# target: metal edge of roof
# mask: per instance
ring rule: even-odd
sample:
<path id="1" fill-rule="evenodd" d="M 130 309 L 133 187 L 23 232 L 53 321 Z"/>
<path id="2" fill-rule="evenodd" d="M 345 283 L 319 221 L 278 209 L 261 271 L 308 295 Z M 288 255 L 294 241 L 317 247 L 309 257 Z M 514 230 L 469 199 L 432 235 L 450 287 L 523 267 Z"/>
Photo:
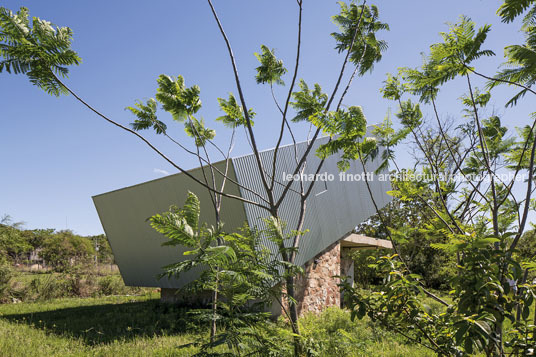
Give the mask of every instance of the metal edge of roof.
<path id="1" fill-rule="evenodd" d="M 91 198 L 96 197 L 119 191 L 126 189 L 131 188 L 160 180 L 163 180 L 171 176 L 184 174 L 184 172 L 182 171 L 154 179 L 131 185 L 109 191 L 98 194 L 92 195 Z M 291 146 L 298 145 L 305 143 L 310 143 L 312 140 L 304 140 L 299 142 L 280 145 L 279 148 L 280 150 Z M 245 154 L 229 157 L 229 160 L 233 161 L 233 160 L 242 158 L 248 156 L 253 156 L 254 152 Z M 275 151 L 276 147 L 271 147 L 271 148 L 260 150 L 258 154 Z M 195 167 L 184 171 L 191 173 L 193 173 L 201 169 L 201 167 Z M 210 163 L 212 165 L 216 165 L 227 160 L 226 159 Z M 371 124 L 367 126 L 367 131 L 371 128 L 378 124 Z M 320 136 L 314 141 L 329 137 L 324 135 L 325 136 Z"/>
<path id="2" fill-rule="evenodd" d="M 309 140 L 303 140 L 295 143 L 290 143 L 282 145 L 281 144 L 278 148 L 280 149 L 285 148 L 290 146 L 299 145 L 305 143 L 309 143 L 311 142 L 310 138 Z M 259 150 L 259 154 L 272 151 L 272 152 L 275 151 L 276 147 L 275 146 L 270 148 Z M 245 154 L 234 156 L 230 159 L 238 159 L 246 156 L 253 155 L 255 154 L 253 153 L 248 153 L 246 154 Z M 370 128 L 374 127 L 380 124 L 381 123 L 374 123 L 376 124 L 371 124 L 367 125 L 367 132 L 368 132 Z M 320 135 L 315 141 L 323 138 L 327 138 L 329 136 L 325 135 Z"/>
<path id="3" fill-rule="evenodd" d="M 131 185 L 123 187 L 102 193 L 91 196 L 93 198 L 109 194 L 128 189 L 147 184 L 153 183 L 160 180 L 164 180 L 170 177 L 180 175 L 184 175 L 183 171 L 167 175 L 157 178 Z M 201 170 L 201 167 L 197 167 L 186 170 L 185 171 L 189 173 L 195 173 L 200 170 Z M 210 165 L 215 166 L 227 160 L 221 160 L 216 162 L 212 162 Z"/>
<path id="4" fill-rule="evenodd" d="M 203 207 L 209 202 L 206 190 L 184 175 L 175 174 L 101 195 L 92 198 L 100 220 L 113 252 L 122 277 L 127 286 L 155 286 L 169 288 L 176 288 L 188 283 L 196 272 L 185 274 L 178 279 L 154 279 L 163 266 L 180 260 L 181 252 L 188 248 L 180 247 L 162 247 L 161 243 L 165 242 L 165 237 L 148 227 L 146 220 L 149 215 L 164 211 L 169 208 L 169 204 L 177 204 L 182 198 L 182 194 L 190 190 L 198 193 Z M 227 213 L 222 216 L 223 221 L 234 230 L 240 228 L 247 219 L 243 203 L 231 198 L 223 198 L 223 208 Z M 201 215 L 202 221 L 211 224 L 213 211 L 209 209 L 204 209 Z M 226 187 L 226 191 L 235 195 L 241 195 L 236 185 L 229 182 Z M 234 168 L 229 167 L 229 177 L 236 181 Z M 218 163 L 221 170 L 225 162 Z M 196 184 L 196 189 L 190 186 Z M 200 176 L 199 172 L 195 173 Z"/>

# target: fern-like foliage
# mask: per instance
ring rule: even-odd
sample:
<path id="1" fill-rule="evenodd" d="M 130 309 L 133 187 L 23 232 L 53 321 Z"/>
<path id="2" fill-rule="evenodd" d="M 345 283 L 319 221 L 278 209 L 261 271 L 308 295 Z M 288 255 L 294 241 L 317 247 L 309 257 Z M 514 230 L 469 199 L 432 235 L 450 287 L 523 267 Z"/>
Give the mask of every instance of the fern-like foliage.
<path id="1" fill-rule="evenodd" d="M 330 112 L 322 116 L 315 116 L 312 122 L 314 125 L 322 129 L 325 134 L 329 135 L 331 139 L 328 143 L 320 145 L 317 151 L 317 155 L 323 159 L 337 153 L 341 153 L 341 158 L 338 163 L 338 166 L 341 171 L 347 170 L 350 166 L 350 162 L 358 159 L 363 152 L 369 152 L 376 148 L 376 143 L 374 138 L 364 138 L 367 130 L 367 122 L 361 107 L 357 106 L 353 106 L 345 110 L 341 110 L 334 112 Z"/>
<path id="2" fill-rule="evenodd" d="M 503 64 L 504 69 L 498 72 L 495 78 L 502 80 L 521 84 L 528 88 L 532 87 L 536 82 L 536 26 L 524 28 L 526 41 L 523 45 L 512 45 L 505 47 L 505 55 L 507 62 Z M 518 100 L 523 97 L 529 90 L 523 89 L 507 102 L 506 106 L 511 106 L 516 105 Z M 491 88 L 504 83 L 500 81 L 490 81 L 488 85 Z"/>
<path id="3" fill-rule="evenodd" d="M 260 66 L 256 68 L 257 72 L 256 79 L 257 83 L 262 84 L 266 83 L 273 84 L 284 85 L 284 81 L 280 78 L 286 73 L 287 73 L 287 69 L 283 65 L 283 61 L 276 58 L 274 49 L 270 50 L 267 46 L 263 45 L 261 47 L 261 54 L 255 52 L 254 54 L 261 64 Z"/>
<path id="4" fill-rule="evenodd" d="M 150 128 L 154 129 L 157 134 L 163 134 L 167 131 L 167 127 L 165 123 L 157 119 L 157 103 L 155 99 L 151 98 L 144 104 L 140 101 L 136 102 L 134 107 L 130 106 L 125 108 L 134 114 L 137 118 L 134 122 L 130 124 L 133 130 L 137 131 L 142 130 L 150 129 Z"/>
<path id="5" fill-rule="evenodd" d="M 530 150 L 527 150 L 525 146 L 529 147 L 534 144 L 534 142 L 536 135 L 535 131 L 531 129 L 530 124 L 525 126 L 517 129 L 519 138 L 515 143 L 512 148 L 511 152 L 506 154 L 507 161 L 509 169 L 514 170 L 518 167 L 518 163 L 521 168 L 528 170 L 530 166 Z M 535 120 L 536 119 L 536 115 L 533 115 Z"/>
<path id="6" fill-rule="evenodd" d="M 443 42 L 431 46 L 429 59 L 430 61 L 429 65 L 434 66 L 437 71 L 437 76 L 435 79 L 436 85 L 441 85 L 459 75 L 465 75 L 468 71 L 467 67 L 474 61 L 483 56 L 494 56 L 494 51 L 482 49 L 481 48 L 491 28 L 490 25 L 485 25 L 476 30 L 474 22 L 469 18 L 465 16 L 461 16 L 460 21 L 450 27 L 450 31 L 442 33 Z"/>
<path id="7" fill-rule="evenodd" d="M 202 118 L 199 120 L 193 117 L 192 117 L 190 121 L 185 124 L 185 131 L 190 137 L 194 138 L 196 146 L 201 147 L 205 146 L 207 141 L 212 140 L 216 134 L 215 130 L 206 127 L 203 119 Z"/>
<path id="8" fill-rule="evenodd" d="M 407 84 L 405 89 L 412 94 L 420 96 L 420 101 L 427 103 L 436 97 L 440 86 L 452 80 L 458 76 L 463 76 L 469 73 L 472 69 L 472 62 L 484 56 L 491 56 L 495 55 L 493 51 L 482 48 L 490 29 L 489 25 L 482 26 L 477 30 L 474 23 L 470 18 L 462 16 L 459 22 L 450 26 L 450 31 L 441 33 L 442 42 L 435 44 L 430 47 L 430 54 L 425 57 L 423 67 L 416 69 L 410 69 L 406 68 L 402 69 L 400 74 Z"/>
<path id="9" fill-rule="evenodd" d="M 358 74 L 362 75 L 373 69 L 374 64 L 380 61 L 383 53 L 388 47 L 386 41 L 377 39 L 376 33 L 381 30 L 389 30 L 388 24 L 378 21 L 379 13 L 378 8 L 374 5 L 358 5 L 354 3 L 348 4 L 343 2 L 339 2 L 341 9 L 338 15 L 333 16 L 333 22 L 339 27 L 340 32 L 331 34 L 335 39 L 337 43 L 335 48 L 340 52 L 349 50 L 357 27 L 359 26 L 358 33 L 351 50 L 350 60 L 358 69 Z"/>
<path id="10" fill-rule="evenodd" d="M 164 110 L 172 114 L 174 120 L 182 122 L 190 115 L 195 114 L 201 107 L 201 101 L 199 96 L 200 92 L 200 88 L 196 85 L 189 88 L 185 86 L 185 82 L 183 77 L 179 75 L 177 78 L 162 74 L 157 80 L 158 86 L 156 98 L 162 105 Z"/>
<path id="11" fill-rule="evenodd" d="M 323 93 L 319 84 L 315 84 L 313 90 L 310 90 L 306 82 L 302 79 L 299 84 L 301 90 L 292 94 L 294 101 L 290 103 L 297 113 L 298 114 L 291 120 L 295 122 L 306 121 L 311 121 L 313 117 L 322 115 L 323 112 L 328 99 L 327 94 Z"/>
<path id="12" fill-rule="evenodd" d="M 505 0 L 496 13 L 502 18 L 502 21 L 507 23 L 512 22 L 515 18 L 523 13 L 532 6 L 531 11 L 534 11 L 535 9 L 534 5 L 536 4 L 536 0 Z M 529 19 L 531 14 L 533 17 L 533 13 L 528 15 Z"/>
<path id="13" fill-rule="evenodd" d="M 230 92 L 228 101 L 222 98 L 218 98 L 218 102 L 221 110 L 226 114 L 215 119 L 221 122 L 226 126 L 230 128 L 235 128 L 239 126 L 246 126 L 246 120 L 244 114 L 243 107 L 239 105 L 234 95 Z M 257 114 L 251 109 L 249 109 L 248 112 L 250 120 L 250 124 L 253 126 L 253 122 L 251 119 Z"/>
<path id="14" fill-rule="evenodd" d="M 401 101 L 399 111 L 396 115 L 400 120 L 403 125 L 411 129 L 417 127 L 421 125 L 423 116 L 419 104 L 415 104 L 409 99 L 406 101 Z"/>
<path id="15" fill-rule="evenodd" d="M 68 93 L 66 89 L 59 83 L 55 76 L 67 77 L 69 71 L 68 66 L 81 64 L 81 59 L 76 52 L 71 49 L 72 37 L 72 30 L 67 27 L 56 27 L 50 22 L 33 17 L 30 25 L 28 8 L 22 7 L 16 14 L 6 8 L 0 6 L 0 73 L 4 71 L 15 74 L 25 74 L 29 79 L 31 83 L 51 94 L 57 96 Z"/>
<path id="16" fill-rule="evenodd" d="M 396 159 L 394 148 L 405 139 L 410 132 L 410 128 L 403 128 L 399 130 L 395 130 L 389 113 L 388 113 L 381 124 L 373 126 L 372 133 L 377 141 L 377 146 L 383 148 L 381 156 L 381 161 L 374 173 L 378 173 L 388 169 L 390 160 L 392 161 Z"/>

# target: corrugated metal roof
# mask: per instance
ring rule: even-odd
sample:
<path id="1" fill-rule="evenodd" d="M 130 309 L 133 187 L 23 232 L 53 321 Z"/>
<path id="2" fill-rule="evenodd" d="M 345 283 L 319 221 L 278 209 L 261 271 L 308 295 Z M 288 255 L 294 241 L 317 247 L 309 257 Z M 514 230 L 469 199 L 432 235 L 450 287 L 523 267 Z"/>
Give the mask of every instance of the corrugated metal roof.
<path id="1" fill-rule="evenodd" d="M 358 225 L 374 214 L 375 210 L 366 187 L 366 183 L 362 181 L 344 182 L 339 181 L 339 172 L 337 164 L 340 158 L 337 154 L 326 159 L 320 173 L 332 173 L 335 177 L 334 181 L 317 181 L 307 202 L 304 230 L 309 230 L 302 238 L 296 263 L 301 265 L 311 259 L 324 249 L 350 232 Z M 261 180 L 255 175 L 258 171 L 253 154 L 232 159 L 238 181 L 242 185 L 260 194 L 264 192 Z M 290 190 L 280 208 L 279 214 L 287 224 L 287 230 L 296 229 L 299 216 L 300 195 Z M 277 180 L 283 181 L 284 174 L 293 173 L 296 163 L 293 145 L 288 145 L 280 148 L 275 173 Z M 251 204 L 245 204 L 246 215 L 250 226 L 264 228 L 263 219 L 269 218 L 269 212 Z M 385 193 L 391 189 L 389 182 L 381 182 L 376 179 L 370 183 L 373 194 L 379 207 L 385 206 L 391 198 Z M 325 137 L 317 140 L 307 159 L 307 164 L 304 174 L 314 174 L 320 161 L 316 154 L 318 146 L 327 142 L 329 138 Z M 273 150 L 260 152 L 261 161 L 271 176 L 273 154 Z M 345 176 L 359 174 L 363 172 L 360 162 L 352 162 Z M 241 189 L 241 195 L 252 201 L 259 202 L 258 198 L 246 190 Z M 367 165 L 367 171 L 373 171 L 379 166 L 379 157 Z M 307 142 L 297 143 L 298 158 L 305 152 Z M 274 196 L 278 199 L 282 192 L 282 186 L 276 184 Z M 267 241 L 265 245 L 275 252 L 276 248 L 272 243 Z M 299 191 L 299 183 L 295 182 L 291 186 L 294 190 Z"/>
<path id="2" fill-rule="evenodd" d="M 188 191 L 194 192 L 199 198 L 201 202 L 201 221 L 210 224 L 215 224 L 214 212 L 207 190 L 183 174 L 177 174 L 92 197 L 107 237 L 110 243 L 116 261 L 126 285 L 133 286 L 156 286 L 170 288 L 181 286 L 195 278 L 196 272 L 185 273 L 179 280 L 163 278 L 157 281 L 156 276 L 162 272 L 162 267 L 180 260 L 185 249 L 178 247 L 161 246 L 167 239 L 150 227 L 146 219 L 153 215 L 167 211 L 171 205 L 181 206 L 185 201 Z M 222 220 L 228 230 L 235 230 L 242 226 L 246 218 L 243 204 L 236 200 L 224 198 L 222 202 Z M 228 181 L 225 191 L 230 194 L 240 195 L 236 185 Z M 188 171 L 200 179 L 202 176 L 201 168 Z M 223 172 L 225 162 L 219 162 L 214 165 Z M 231 179 L 236 180 L 232 166 L 229 171 Z"/>
<path id="3" fill-rule="evenodd" d="M 126 284 L 134 286 L 157 286 L 169 288 L 179 287 L 195 278 L 195 272 L 185 274 L 178 280 L 156 280 L 155 276 L 160 273 L 163 266 L 176 262 L 181 258 L 182 249 L 160 246 L 166 239 L 151 228 L 146 220 L 150 216 L 168 210 L 170 205 L 182 205 L 189 190 L 198 195 L 202 206 L 201 221 L 214 224 L 213 210 L 207 190 L 181 173 L 96 196 L 93 199 L 120 270 Z M 364 181 L 342 182 L 338 180 L 338 155 L 327 158 L 320 173 L 332 173 L 336 181 L 317 182 L 308 200 L 304 228 L 309 231 L 301 240 L 297 264 L 303 264 L 321 251 L 347 234 L 356 226 L 375 213 Z M 223 199 L 222 220 L 229 232 L 242 226 L 246 220 L 251 227 L 264 228 L 263 218 L 269 218 L 268 212 L 257 206 L 230 199 Z M 233 180 L 261 195 L 265 195 L 253 153 L 233 158 L 229 172 Z M 276 179 L 274 194 L 277 199 L 283 191 L 283 174 L 292 173 L 296 165 L 294 144 L 280 147 L 275 171 Z M 288 231 L 296 228 L 300 198 L 298 193 L 289 191 L 279 210 L 279 215 L 287 224 Z M 386 192 L 391 188 L 389 183 L 376 180 L 370 183 L 378 206 L 383 207 L 390 199 Z M 317 147 L 329 139 L 319 138 L 307 158 L 306 174 L 314 174 L 320 160 L 315 153 Z M 228 181 L 225 192 L 238 195 L 255 202 L 260 202 L 260 198 Z M 268 175 L 272 175 L 273 148 L 259 153 Z M 361 174 L 363 171 L 359 162 L 352 162 L 347 174 Z M 305 152 L 307 142 L 297 143 L 298 158 Z M 373 171 L 378 165 L 378 159 L 367 165 L 368 171 Z M 265 245 L 276 253 L 277 247 L 271 242 L 265 240 Z M 201 178 L 200 168 L 189 171 Z M 294 182 L 291 189 L 299 191 L 299 182 Z M 220 162 L 215 164 L 222 172 L 225 162 Z"/>

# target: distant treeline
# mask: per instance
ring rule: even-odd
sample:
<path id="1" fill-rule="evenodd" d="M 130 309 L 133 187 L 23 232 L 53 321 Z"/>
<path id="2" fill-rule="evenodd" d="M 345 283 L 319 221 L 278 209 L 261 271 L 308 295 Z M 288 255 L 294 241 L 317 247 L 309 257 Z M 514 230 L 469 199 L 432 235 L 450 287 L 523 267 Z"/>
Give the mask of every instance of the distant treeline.
<path id="1" fill-rule="evenodd" d="M 89 236 L 80 236 L 69 230 L 41 229 L 23 229 L 22 224 L 12 221 L 11 217 L 5 216 L 0 219 L 0 263 L 16 265 L 35 265 L 39 268 L 46 267 L 59 271 L 64 270 L 71 266 L 81 264 L 113 264 L 113 255 L 105 235 Z"/>

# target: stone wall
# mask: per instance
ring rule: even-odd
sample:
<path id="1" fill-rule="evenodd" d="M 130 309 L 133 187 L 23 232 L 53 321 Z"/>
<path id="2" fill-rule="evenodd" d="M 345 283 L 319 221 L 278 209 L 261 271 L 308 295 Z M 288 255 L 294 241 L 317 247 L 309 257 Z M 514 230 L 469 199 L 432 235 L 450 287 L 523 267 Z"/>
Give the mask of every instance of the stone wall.
<path id="1" fill-rule="evenodd" d="M 304 268 L 305 274 L 297 279 L 297 289 L 298 313 L 301 315 L 307 312 L 318 313 L 331 306 L 340 306 L 340 293 L 338 285 L 339 279 L 333 277 L 340 275 L 341 259 L 340 243 L 336 242 L 321 252 L 311 260 L 305 264 Z"/>
<path id="2" fill-rule="evenodd" d="M 334 277 L 342 274 L 347 275 L 353 269 L 353 265 L 345 254 L 342 260 L 342 272 L 341 269 L 341 249 L 340 242 L 336 242 L 328 247 L 304 265 L 304 274 L 298 277 L 296 283 L 296 299 L 298 303 L 298 313 L 301 315 L 308 312 L 319 313 L 328 307 L 341 305 L 341 296 L 339 286 L 338 288 L 339 279 Z M 197 296 L 178 294 L 176 289 L 170 289 L 162 288 L 161 293 L 161 301 L 170 303 L 203 304 L 210 304 L 210 297 L 207 293 L 205 296 Z M 277 316 L 280 312 L 280 309 L 274 306 L 272 313 Z M 283 299 L 284 306 L 287 306 L 286 299 Z"/>

